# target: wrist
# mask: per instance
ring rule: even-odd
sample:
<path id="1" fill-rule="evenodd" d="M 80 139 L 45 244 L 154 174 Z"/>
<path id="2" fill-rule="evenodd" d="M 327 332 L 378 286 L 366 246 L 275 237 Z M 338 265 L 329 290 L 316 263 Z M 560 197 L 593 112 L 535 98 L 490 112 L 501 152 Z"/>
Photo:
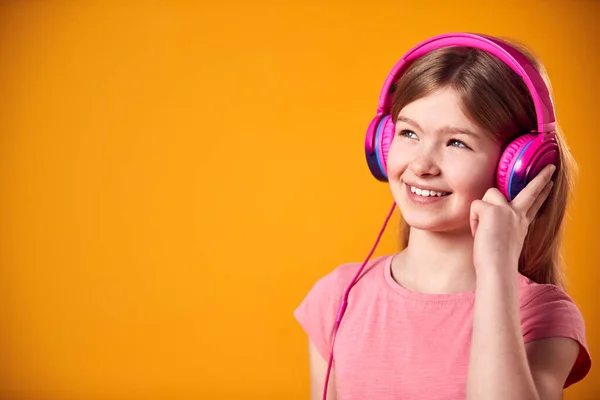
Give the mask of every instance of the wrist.
<path id="1" fill-rule="evenodd" d="M 498 285 L 506 287 L 508 284 L 508 288 L 518 286 L 518 278 L 519 274 L 518 269 L 518 265 L 513 265 L 509 263 L 494 263 L 496 264 L 489 265 L 485 268 L 478 268 L 476 277 L 478 286 L 483 285 L 481 286 L 493 285 L 498 286 Z"/>

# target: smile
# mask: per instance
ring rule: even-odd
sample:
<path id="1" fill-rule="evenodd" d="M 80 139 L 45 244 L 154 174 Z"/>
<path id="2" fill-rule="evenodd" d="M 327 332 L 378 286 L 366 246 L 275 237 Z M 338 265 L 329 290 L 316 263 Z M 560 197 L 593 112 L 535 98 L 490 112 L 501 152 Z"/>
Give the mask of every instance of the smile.
<path id="1" fill-rule="evenodd" d="M 413 186 L 409 186 L 412 193 L 413 193 L 419 196 L 426 197 L 439 197 L 446 196 L 450 194 L 449 192 L 444 192 L 431 190 L 423 189 Z"/>
<path id="2" fill-rule="evenodd" d="M 406 184 L 407 194 L 412 203 L 419 205 L 428 205 L 437 203 L 445 201 L 451 194 L 450 192 L 444 192 L 427 189 L 420 188 Z"/>

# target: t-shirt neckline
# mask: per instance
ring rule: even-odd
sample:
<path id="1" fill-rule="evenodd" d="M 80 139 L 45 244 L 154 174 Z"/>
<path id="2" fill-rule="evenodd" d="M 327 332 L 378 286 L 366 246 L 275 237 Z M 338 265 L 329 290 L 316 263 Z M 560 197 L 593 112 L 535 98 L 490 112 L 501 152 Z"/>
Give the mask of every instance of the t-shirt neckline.
<path id="1" fill-rule="evenodd" d="M 394 280 L 391 269 L 393 259 L 394 255 L 389 255 L 384 261 L 384 269 L 383 267 L 384 278 L 388 287 L 398 294 L 406 298 L 417 301 L 434 303 L 447 302 L 452 302 L 473 300 L 475 296 L 475 290 L 468 291 L 450 294 L 432 294 L 419 292 L 407 289 Z"/>

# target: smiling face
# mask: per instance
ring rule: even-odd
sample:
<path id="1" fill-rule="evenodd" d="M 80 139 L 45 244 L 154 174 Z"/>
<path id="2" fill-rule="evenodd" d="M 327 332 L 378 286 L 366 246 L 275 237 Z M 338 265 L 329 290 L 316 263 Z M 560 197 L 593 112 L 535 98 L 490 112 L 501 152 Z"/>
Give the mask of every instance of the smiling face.
<path id="1" fill-rule="evenodd" d="M 451 89 L 442 89 L 412 102 L 400 110 L 397 118 L 396 133 L 388 153 L 387 170 L 391 191 L 403 217 L 409 226 L 419 229 L 435 231 L 461 231 L 469 229 L 470 204 L 477 199 L 481 199 L 487 190 L 494 185 L 497 164 L 501 156 L 502 148 L 493 135 L 477 125 L 462 112 L 460 99 L 457 93 Z"/>

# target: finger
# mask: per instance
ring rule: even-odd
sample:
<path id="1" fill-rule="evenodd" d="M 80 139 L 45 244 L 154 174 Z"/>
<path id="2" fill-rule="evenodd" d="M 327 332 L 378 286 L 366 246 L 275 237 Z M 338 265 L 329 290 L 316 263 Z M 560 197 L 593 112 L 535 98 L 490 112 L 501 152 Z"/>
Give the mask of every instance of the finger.
<path id="1" fill-rule="evenodd" d="M 549 196 L 554 185 L 554 182 L 550 181 L 546 185 L 527 213 L 527 219 L 528 223 L 531 223 Z"/>
<path id="2" fill-rule="evenodd" d="M 493 188 L 488 189 L 482 199 L 484 201 L 491 204 L 500 206 L 501 205 L 506 205 L 508 202 L 506 198 L 500 191 L 500 190 L 495 187 L 491 187 Z"/>
<path id="3" fill-rule="evenodd" d="M 472 202 L 470 210 L 470 226 L 472 235 L 475 236 L 479 222 L 479 219 L 483 209 L 487 204 L 482 200 L 476 200 Z"/>
<path id="4" fill-rule="evenodd" d="M 514 210 L 522 215 L 527 215 L 530 209 L 536 201 L 547 184 L 550 180 L 556 168 L 554 165 L 548 165 L 531 181 L 527 185 L 515 198 L 511 203 Z"/>

